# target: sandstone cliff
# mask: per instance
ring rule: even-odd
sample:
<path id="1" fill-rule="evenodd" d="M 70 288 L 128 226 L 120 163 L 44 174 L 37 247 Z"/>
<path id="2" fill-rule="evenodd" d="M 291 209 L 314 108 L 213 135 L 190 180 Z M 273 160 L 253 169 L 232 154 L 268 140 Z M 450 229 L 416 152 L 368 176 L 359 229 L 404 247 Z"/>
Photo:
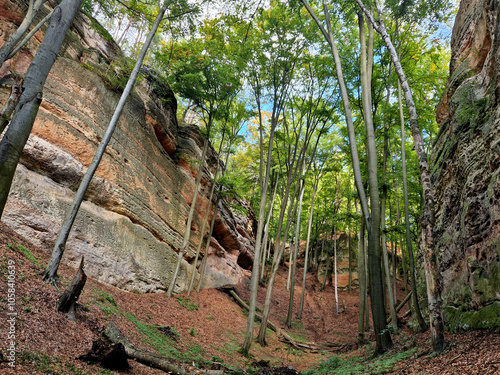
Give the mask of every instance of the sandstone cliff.
<path id="1" fill-rule="evenodd" d="M 196 172 L 192 161 L 201 157 L 202 139 L 195 125 L 178 125 L 176 114 L 176 99 L 171 90 L 150 72 L 145 71 L 144 77 L 129 99 L 116 131 L 80 211 L 70 238 L 63 261 L 75 265 L 85 256 L 87 273 L 107 283 L 129 291 L 148 292 L 163 291 L 168 287 L 182 241 L 193 194 Z M 2 221 L 34 243 L 51 252 L 63 219 L 81 179 L 94 154 L 119 99 L 120 90 L 106 82 L 106 75 L 120 75 L 113 63 L 121 57 L 120 49 L 108 38 L 102 38 L 85 15 L 79 15 L 76 20 L 45 86 L 41 109 L 19 166 Z M 233 215 L 226 204 L 221 204 L 209 253 L 209 268 L 204 287 L 213 287 L 238 282 L 248 274 L 252 259 L 254 220 Z M 213 206 L 208 200 L 211 177 L 218 159 L 212 148 L 203 172 L 201 193 L 196 204 L 191 239 L 174 293 L 183 291 L 193 270 L 192 262 L 196 247 L 207 233 L 200 233 L 202 219 L 208 208 L 213 216 Z M 21 1 L 0 0 L 0 45 L 4 42 L 21 21 L 24 10 Z M 21 74 L 25 72 L 43 37 L 39 31 L 26 48 L 1 68 L 0 75 L 15 72 Z M 4 104 L 8 89 L 0 90 L 0 102 Z"/>
<path id="2" fill-rule="evenodd" d="M 451 49 L 450 78 L 437 115 L 440 131 L 433 150 L 432 175 L 436 193 L 436 240 L 441 269 L 444 275 L 444 287 L 445 317 L 453 329 L 500 325 L 500 76 L 500 8 L 497 0 L 462 0 L 453 31 Z"/>

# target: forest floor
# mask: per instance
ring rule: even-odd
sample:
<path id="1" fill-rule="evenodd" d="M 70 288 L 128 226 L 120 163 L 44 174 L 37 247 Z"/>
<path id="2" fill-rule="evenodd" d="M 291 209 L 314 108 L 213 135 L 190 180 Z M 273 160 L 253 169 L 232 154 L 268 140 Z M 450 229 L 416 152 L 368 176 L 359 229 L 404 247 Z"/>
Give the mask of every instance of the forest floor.
<path id="1" fill-rule="evenodd" d="M 270 319 L 297 341 L 328 348 L 324 350 L 302 350 L 282 342 L 274 331 L 267 330 L 267 346 L 262 347 L 254 341 L 248 358 L 240 354 L 239 349 L 244 340 L 248 317 L 228 293 L 218 290 L 204 290 L 191 296 L 177 295 L 169 299 L 163 294 L 135 294 L 116 289 L 89 278 L 79 301 L 76 323 L 56 312 L 57 299 L 74 276 L 75 270 L 63 265 L 60 269 L 60 290 L 42 282 L 40 273 L 48 262 L 50 249 L 38 249 L 0 222 L 0 374 L 120 374 L 83 361 L 77 358 L 88 353 L 107 321 L 113 321 L 128 339 L 137 347 L 161 353 L 176 363 L 208 368 L 220 365 L 230 373 L 273 373 L 270 367 L 282 369 L 274 373 L 293 373 L 292 369 L 310 374 L 500 374 L 500 331 L 478 331 L 447 335 L 448 348 L 437 356 L 431 352 L 429 333 L 417 334 L 408 328 L 408 318 L 401 321 L 399 332 L 393 335 L 394 348 L 384 355 L 373 358 L 373 344 L 358 348 L 356 343 L 358 312 L 358 290 L 339 290 L 340 314 L 335 313 L 334 288 L 329 284 L 322 293 L 315 274 L 308 275 L 304 312 L 301 322 L 295 318 L 290 329 L 285 326 L 289 295 L 286 291 L 286 269 L 281 270 L 274 288 Z M 2 357 L 7 355 L 10 311 L 7 296 L 7 277 L 9 264 L 15 264 L 16 278 L 15 327 L 16 363 L 14 370 Z M 131 368 L 126 374 L 159 374 L 164 373 L 130 360 Z M 238 285 L 235 289 L 241 298 L 248 301 L 248 286 Z M 301 288 L 297 287 L 294 299 L 294 317 L 298 310 Z M 265 288 L 259 289 L 259 306 L 263 303 Z M 365 337 L 373 343 L 373 334 L 370 330 Z M 297 285 L 301 284 L 301 269 L 297 274 Z M 403 292 L 400 288 L 397 299 L 403 299 Z M 255 335 L 260 326 L 255 323 Z M 399 314 L 405 315 L 406 307 Z"/>

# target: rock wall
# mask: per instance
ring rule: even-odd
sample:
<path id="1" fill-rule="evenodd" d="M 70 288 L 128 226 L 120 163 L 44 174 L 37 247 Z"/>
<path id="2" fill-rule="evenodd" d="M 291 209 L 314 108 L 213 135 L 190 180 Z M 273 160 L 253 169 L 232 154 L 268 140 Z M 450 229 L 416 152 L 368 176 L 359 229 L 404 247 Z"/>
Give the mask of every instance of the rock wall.
<path id="1" fill-rule="evenodd" d="M 500 76 L 500 8 L 497 0 L 462 0 L 453 31 L 449 82 L 437 113 L 440 132 L 434 145 L 432 161 L 432 178 L 436 195 L 436 225 L 435 229 L 437 249 L 440 256 L 440 266 L 444 276 L 444 287 L 445 317 L 452 329 L 480 328 L 500 324 Z"/>
<path id="2" fill-rule="evenodd" d="M 183 237 L 194 190 L 197 164 L 192 162 L 201 158 L 202 139 L 195 125 L 179 126 L 176 116 L 176 99 L 171 90 L 147 70 L 129 99 L 113 137 L 84 201 L 68 243 L 63 261 L 76 267 L 81 257 L 85 256 L 87 273 L 105 282 L 126 290 L 142 292 L 164 291 L 169 285 Z M 41 108 L 18 169 L 2 220 L 8 225 L 42 248 L 51 251 L 62 222 L 81 179 L 87 168 L 105 131 L 121 93 L 119 87 L 114 86 L 105 78 L 119 76 L 118 64 L 112 64 L 121 58 L 121 52 L 111 39 L 97 33 L 86 16 L 79 15 L 67 35 L 64 46 L 46 82 Z M 221 212 L 217 217 L 208 260 L 209 268 L 204 287 L 213 287 L 238 282 L 249 274 L 253 250 L 254 220 L 233 215 L 226 204 L 221 204 Z M 208 199 L 211 177 L 218 162 L 215 152 L 211 147 L 203 172 L 201 192 L 196 203 L 191 238 L 174 292 L 183 292 L 193 270 L 192 261 L 198 244 L 207 234 L 200 231 L 205 211 L 210 210 L 209 221 L 215 211 Z M 21 1 L 0 0 L 0 45 L 5 41 L 22 20 L 24 9 Z M 43 32 L 38 32 L 28 46 L 0 69 L 0 76 L 13 72 L 24 74 L 43 37 Z M 9 92 L 7 88 L 0 88 L 0 103 L 4 103 Z"/>

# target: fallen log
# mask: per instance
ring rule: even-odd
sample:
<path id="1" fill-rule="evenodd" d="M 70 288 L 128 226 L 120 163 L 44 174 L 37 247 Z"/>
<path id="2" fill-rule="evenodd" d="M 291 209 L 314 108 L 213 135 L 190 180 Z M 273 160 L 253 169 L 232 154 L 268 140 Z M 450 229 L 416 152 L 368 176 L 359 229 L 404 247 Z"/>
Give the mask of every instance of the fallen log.
<path id="1" fill-rule="evenodd" d="M 66 315 L 67 318 L 73 321 L 76 321 L 75 310 L 75 306 L 78 299 L 86 283 L 87 277 L 84 271 L 84 257 L 82 257 L 81 263 L 73 280 L 69 287 L 66 289 L 59 299 L 58 304 L 58 311 Z"/>
<path id="2" fill-rule="evenodd" d="M 174 375 L 198 374 L 215 375 L 221 375 L 225 372 L 222 370 L 203 370 L 190 366 L 185 368 L 172 363 L 168 358 L 156 353 L 136 348 L 130 341 L 124 337 L 122 333 L 112 321 L 105 324 L 102 334 L 110 343 L 123 345 L 127 357 L 147 366 L 161 370 Z"/>
<path id="3" fill-rule="evenodd" d="M 298 349 L 306 349 L 314 352 L 321 351 L 329 351 L 329 348 L 322 347 L 315 344 L 307 343 L 303 343 L 295 340 L 275 324 L 269 320 L 268 321 L 266 326 L 277 334 L 279 340 L 288 344 Z M 239 297 L 237 293 L 232 289 L 228 289 L 229 293 L 241 307 L 245 308 L 248 312 L 249 307 L 247 303 Z M 256 312 L 256 317 L 262 322 L 262 315 Z"/>
<path id="4" fill-rule="evenodd" d="M 186 370 L 183 368 L 173 364 L 164 356 L 151 352 L 139 349 L 138 349 L 125 338 L 122 333 L 112 321 L 105 324 L 103 334 L 111 343 L 118 344 L 122 344 L 128 357 L 137 361 L 138 362 L 150 367 L 156 368 L 176 375 L 183 375 L 187 374 Z"/>
<path id="5" fill-rule="evenodd" d="M 409 301 L 412 294 L 412 292 L 410 291 L 402 302 L 398 305 L 396 309 L 396 313 L 398 313 L 408 301 Z M 392 319 L 392 318 L 390 315 L 387 320 L 387 323 L 390 323 Z"/>

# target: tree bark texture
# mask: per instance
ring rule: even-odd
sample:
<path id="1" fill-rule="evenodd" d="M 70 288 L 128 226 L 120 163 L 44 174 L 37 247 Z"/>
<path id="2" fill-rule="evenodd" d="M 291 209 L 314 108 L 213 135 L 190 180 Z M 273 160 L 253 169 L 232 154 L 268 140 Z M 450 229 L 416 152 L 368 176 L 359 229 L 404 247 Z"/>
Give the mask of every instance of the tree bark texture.
<path id="1" fill-rule="evenodd" d="M 9 96 L 4 107 L 0 113 L 0 136 L 4 130 L 7 126 L 16 107 L 20 100 L 23 91 L 22 86 L 22 82 L 23 82 L 21 77 L 15 77 L 11 87 L 11 92 Z"/>
<path id="2" fill-rule="evenodd" d="M 86 283 L 87 277 L 84 271 L 84 257 L 82 257 L 81 263 L 73 280 L 69 287 L 64 292 L 59 299 L 58 304 L 58 311 L 66 315 L 71 321 L 76 321 L 75 310 L 75 305 Z"/>
<path id="3" fill-rule="evenodd" d="M 82 0 L 63 0 L 53 13 L 44 38 L 24 78 L 22 93 L 11 122 L 0 144 L 0 219 L 3 212 L 16 168 L 25 145 L 30 134 L 42 100 L 42 93 L 45 82 L 58 54 L 66 33 L 80 7 Z"/>
<path id="4" fill-rule="evenodd" d="M 379 18 L 378 22 L 374 19 L 373 15 L 360 0 L 355 0 L 369 19 L 375 29 L 381 36 L 389 52 L 404 93 L 410 118 L 410 125 L 412 133 L 414 146 L 416 151 L 419 165 L 424 204 L 421 220 L 422 231 L 421 232 L 424 251 L 424 264 L 427 288 L 430 322 L 431 338 L 434 351 L 439 352 L 444 350 L 445 344 L 443 315 L 442 314 L 442 301 L 441 297 L 442 287 L 441 275 L 438 268 L 437 258 L 435 253 L 433 229 L 434 221 L 434 197 L 428 165 L 427 155 L 424 146 L 423 137 L 419 127 L 416 107 L 410 87 L 407 80 L 395 48 L 386 30 L 383 18 L 383 12 L 379 3 L 375 0 L 375 4 Z"/>
<path id="5" fill-rule="evenodd" d="M 107 146 L 110 141 L 126 103 L 126 101 L 132 89 L 139 74 L 139 72 L 148 49 L 154 37 L 169 3 L 169 1 L 165 1 L 154 23 L 146 41 L 142 48 L 138 59 L 136 63 L 125 88 L 116 107 L 107 129 L 92 161 L 81 182 L 69 211 L 66 216 L 57 240 L 52 253 L 51 258 L 44 273 L 44 280 L 49 283 L 55 285 L 57 284 L 57 271 L 63 255 L 68 237 L 91 180 L 101 161 Z M 80 5 L 81 0 L 77 1 Z"/>
<path id="6" fill-rule="evenodd" d="M 29 0 L 29 7 L 24 19 L 21 24 L 18 28 L 2 46 L 0 49 L 0 67 L 7 60 L 16 46 L 23 37 L 25 35 L 40 9 L 47 0 Z M 57 55 L 59 49 L 58 47 L 56 55 Z M 65 32 L 62 32 L 63 36 L 64 36 Z"/>

